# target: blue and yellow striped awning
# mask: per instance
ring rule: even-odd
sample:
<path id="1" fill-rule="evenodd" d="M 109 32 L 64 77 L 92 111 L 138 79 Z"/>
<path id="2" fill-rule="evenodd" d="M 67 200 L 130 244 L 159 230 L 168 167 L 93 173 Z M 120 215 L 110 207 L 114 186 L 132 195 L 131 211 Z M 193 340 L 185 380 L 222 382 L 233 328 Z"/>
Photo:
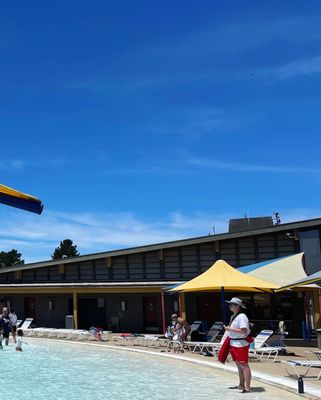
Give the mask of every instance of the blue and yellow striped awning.
<path id="1" fill-rule="evenodd" d="M 39 199 L 35 197 L 18 191 L 9 187 L 0 184 L 0 203 L 6 204 L 6 205 L 21 209 L 39 214 L 41 214 L 43 210 L 43 203 Z"/>

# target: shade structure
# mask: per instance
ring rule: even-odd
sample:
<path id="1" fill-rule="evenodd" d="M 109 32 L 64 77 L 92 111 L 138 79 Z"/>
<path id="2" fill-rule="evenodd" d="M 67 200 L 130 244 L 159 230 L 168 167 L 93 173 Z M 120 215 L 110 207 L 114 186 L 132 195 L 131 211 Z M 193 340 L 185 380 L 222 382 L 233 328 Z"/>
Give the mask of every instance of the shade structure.
<path id="1" fill-rule="evenodd" d="M 6 205 L 21 209 L 35 213 L 41 214 L 43 210 L 43 203 L 39 199 L 35 197 L 18 191 L 9 187 L 0 184 L 0 203 L 6 204 Z"/>
<path id="2" fill-rule="evenodd" d="M 223 260 L 218 260 L 205 272 L 193 279 L 170 290 L 171 291 L 188 292 L 211 291 L 220 290 L 221 294 L 221 305 L 223 321 L 225 323 L 227 322 L 227 318 L 225 304 L 225 290 L 233 291 L 258 292 L 266 291 L 270 292 L 279 286 L 276 284 L 259 279 L 240 272 Z"/>
<path id="3" fill-rule="evenodd" d="M 272 282 L 278 285 L 279 287 L 287 285 L 291 283 L 295 280 L 299 280 L 307 278 L 303 265 L 303 259 L 304 253 L 302 252 L 297 254 L 280 258 L 270 260 L 263 262 L 250 265 L 239 268 L 238 270 L 251 276 L 261 279 L 267 279 Z"/>
<path id="4" fill-rule="evenodd" d="M 318 272 L 297 281 L 294 281 L 276 290 L 277 291 L 281 291 L 297 287 L 307 286 L 307 285 L 315 283 L 317 285 L 321 287 L 321 271 L 318 271 Z"/>
<path id="5" fill-rule="evenodd" d="M 220 290 L 223 288 L 230 291 L 238 291 L 255 292 L 270 291 L 281 286 L 274 283 L 262 280 L 241 272 L 231 266 L 223 260 L 218 260 L 205 272 L 193 279 L 170 290 L 171 291 L 187 292 Z"/>

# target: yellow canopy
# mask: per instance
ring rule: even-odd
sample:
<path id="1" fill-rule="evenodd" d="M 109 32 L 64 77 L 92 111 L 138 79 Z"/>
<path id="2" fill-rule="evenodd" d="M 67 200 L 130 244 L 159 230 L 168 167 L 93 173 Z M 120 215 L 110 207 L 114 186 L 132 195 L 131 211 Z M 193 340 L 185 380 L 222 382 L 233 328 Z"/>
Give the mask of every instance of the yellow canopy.
<path id="1" fill-rule="evenodd" d="M 200 291 L 210 291 L 224 289 L 224 290 L 237 291 L 255 292 L 270 291 L 279 287 L 280 285 L 262 280 L 248 275 L 238 271 L 223 260 L 217 260 L 210 268 L 200 275 L 193 279 L 170 290 L 171 291 L 189 292 Z"/>

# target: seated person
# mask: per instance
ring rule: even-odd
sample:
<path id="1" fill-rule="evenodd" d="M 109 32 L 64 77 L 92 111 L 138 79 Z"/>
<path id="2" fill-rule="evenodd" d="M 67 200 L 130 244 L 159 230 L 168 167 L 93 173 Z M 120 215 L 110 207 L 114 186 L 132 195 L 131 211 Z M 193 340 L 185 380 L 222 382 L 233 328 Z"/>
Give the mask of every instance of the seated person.
<path id="1" fill-rule="evenodd" d="M 170 323 L 169 324 L 167 328 L 167 330 L 164 336 L 170 340 L 172 340 L 174 335 L 174 331 L 177 321 L 178 315 L 176 314 L 172 314 Z"/>

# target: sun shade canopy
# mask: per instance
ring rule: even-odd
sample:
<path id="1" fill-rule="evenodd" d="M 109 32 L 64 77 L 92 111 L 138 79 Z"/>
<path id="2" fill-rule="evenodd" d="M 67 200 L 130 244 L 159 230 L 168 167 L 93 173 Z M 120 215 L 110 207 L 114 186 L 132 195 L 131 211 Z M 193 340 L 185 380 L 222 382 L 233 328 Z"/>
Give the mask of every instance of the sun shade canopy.
<path id="1" fill-rule="evenodd" d="M 319 286 L 321 286 L 321 271 L 320 271 L 297 281 L 295 281 L 278 289 L 277 291 L 281 291 L 287 289 L 304 286 L 314 283 L 318 285 Z"/>
<path id="2" fill-rule="evenodd" d="M 272 282 L 278 285 L 279 287 L 287 285 L 291 283 L 295 280 L 298 280 L 307 278 L 303 265 L 303 257 L 304 253 L 302 252 L 297 254 L 280 258 L 274 259 L 259 263 L 250 265 L 243 267 L 239 268 L 238 270 L 251 276 L 261 279 L 267 279 Z"/>
<path id="3" fill-rule="evenodd" d="M 43 205 L 41 201 L 35 197 L 18 191 L 6 186 L 0 184 L 0 203 L 6 204 L 6 205 L 21 209 L 35 213 L 41 214 L 43 210 Z"/>
<path id="4" fill-rule="evenodd" d="M 205 272 L 193 279 L 170 290 L 171 291 L 189 292 L 200 291 L 206 291 L 221 290 L 223 287 L 225 290 L 236 291 L 257 292 L 268 291 L 278 288 L 280 285 L 262 280 L 240 272 L 223 260 L 218 260 Z"/>

